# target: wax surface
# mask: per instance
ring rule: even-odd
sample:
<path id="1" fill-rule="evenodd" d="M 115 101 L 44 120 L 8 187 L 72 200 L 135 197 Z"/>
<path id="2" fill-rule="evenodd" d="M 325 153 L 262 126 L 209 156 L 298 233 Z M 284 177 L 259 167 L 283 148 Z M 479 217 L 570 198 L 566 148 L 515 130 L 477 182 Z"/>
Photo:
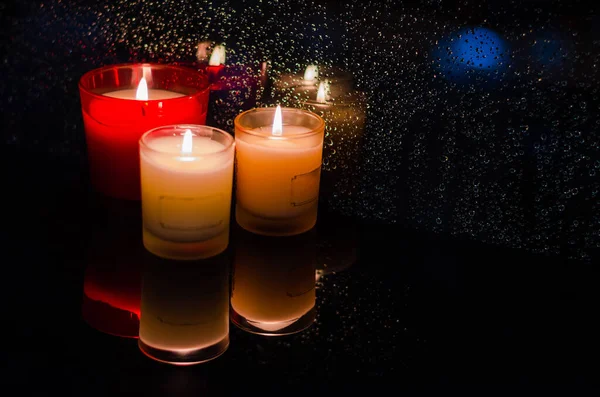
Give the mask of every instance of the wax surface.
<path id="1" fill-rule="evenodd" d="M 284 139 L 274 136 L 249 142 L 243 139 L 237 139 L 237 195 L 238 203 L 248 211 L 258 216 L 266 218 L 286 218 L 298 216 L 315 204 L 318 195 L 322 149 L 322 145 L 308 146 L 314 141 L 299 139 Z M 300 134 L 309 131 L 307 127 L 297 126 L 283 126 L 283 137 Z M 270 131 L 271 126 L 256 128 L 257 131 Z"/>
<path id="2" fill-rule="evenodd" d="M 182 136 L 170 136 L 158 138 L 150 142 L 149 147 L 161 152 L 157 153 L 143 148 L 140 152 L 141 164 L 142 205 L 144 228 L 160 239 L 172 242 L 194 242 L 205 241 L 226 232 L 229 226 L 229 217 L 233 172 L 233 148 L 225 152 L 214 154 L 225 149 L 224 145 L 208 138 L 194 137 L 192 154 L 181 153 Z"/>
<path id="3" fill-rule="evenodd" d="M 180 93 L 166 90 L 158 89 L 148 89 L 148 99 L 151 100 L 172 99 L 173 98 L 183 97 L 186 95 Z M 102 95 L 115 98 L 136 100 L 136 93 L 137 89 L 131 88 L 133 89 L 127 89 L 108 92 Z"/>
<path id="4" fill-rule="evenodd" d="M 174 156 L 164 156 L 160 161 L 160 165 L 171 167 L 180 171 L 186 172 L 203 170 L 210 171 L 223 165 L 222 159 L 214 156 L 201 156 L 221 151 L 226 148 L 224 145 L 207 137 L 194 137 L 192 141 L 192 152 L 188 154 L 181 151 L 183 141 L 181 136 L 169 136 L 158 139 L 149 144 L 150 149 L 163 153 L 170 153 Z"/>

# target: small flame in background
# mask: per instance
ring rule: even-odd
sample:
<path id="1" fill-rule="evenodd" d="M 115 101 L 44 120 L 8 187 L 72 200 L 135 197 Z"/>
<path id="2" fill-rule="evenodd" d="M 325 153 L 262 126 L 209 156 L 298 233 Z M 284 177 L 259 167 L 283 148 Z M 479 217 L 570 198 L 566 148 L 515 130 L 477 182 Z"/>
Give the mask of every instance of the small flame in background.
<path id="1" fill-rule="evenodd" d="M 315 65 L 308 65 L 306 69 L 304 75 L 304 80 L 307 82 L 311 82 L 315 80 L 318 76 L 318 67 Z"/>
<path id="2" fill-rule="evenodd" d="M 221 64 L 225 64 L 226 56 L 226 50 L 224 46 L 222 45 L 217 45 L 213 50 L 209 61 L 209 65 L 212 66 L 217 66 Z"/>
<path id="3" fill-rule="evenodd" d="M 281 136 L 283 132 L 282 117 L 282 113 L 280 105 L 277 105 L 275 112 L 272 129 L 272 135 L 277 136 Z"/>
<path id="4" fill-rule="evenodd" d="M 147 101 L 149 99 L 148 92 L 148 88 L 146 80 L 143 76 L 138 85 L 136 92 L 136 99 L 139 100 Z"/>
<path id="5" fill-rule="evenodd" d="M 317 102 L 322 103 L 326 103 L 326 95 L 325 84 L 324 82 L 320 82 L 316 99 Z"/>
<path id="6" fill-rule="evenodd" d="M 187 129 L 184 134 L 182 143 L 181 152 L 183 154 L 190 154 L 192 153 L 193 145 L 193 135 L 190 129 Z"/>

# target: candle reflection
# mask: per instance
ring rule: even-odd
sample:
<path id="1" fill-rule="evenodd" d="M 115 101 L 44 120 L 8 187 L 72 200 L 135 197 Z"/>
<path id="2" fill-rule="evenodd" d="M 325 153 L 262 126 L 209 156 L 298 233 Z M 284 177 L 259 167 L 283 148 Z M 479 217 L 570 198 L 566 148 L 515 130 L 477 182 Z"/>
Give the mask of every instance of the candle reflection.
<path id="1" fill-rule="evenodd" d="M 102 332 L 123 337 L 137 338 L 138 334 L 140 305 L 140 276 L 139 267 L 127 264 L 103 263 L 97 263 L 89 265 L 86 271 L 84 285 L 84 293 L 82 305 L 82 314 L 85 321 L 94 328 Z"/>
<path id="2" fill-rule="evenodd" d="M 252 333 L 274 336 L 291 334 L 302 331 L 312 324 L 316 314 L 315 275 L 316 253 L 315 229 L 299 235 L 286 237 L 268 237 L 247 232 L 239 227 L 234 227 L 234 238 L 233 281 L 231 299 L 231 315 L 233 323 L 242 329 Z"/>
<path id="3" fill-rule="evenodd" d="M 87 264 L 84 280 L 82 306 L 82 317 L 87 324 L 102 332 L 123 337 L 137 338 L 139 325 L 142 256 L 144 250 L 140 234 L 141 220 L 139 216 L 139 204 L 131 202 L 118 203 L 109 199 L 104 199 L 94 203 L 93 213 L 97 216 L 89 223 L 95 225 L 90 234 L 91 238 L 87 248 Z"/>
<path id="4" fill-rule="evenodd" d="M 152 359 L 176 365 L 193 365 L 213 359 L 224 353 L 229 344 L 229 269 L 226 255 L 222 254 L 212 258 L 199 261 L 170 261 L 149 255 L 143 274 L 139 344 L 140 350 Z"/>

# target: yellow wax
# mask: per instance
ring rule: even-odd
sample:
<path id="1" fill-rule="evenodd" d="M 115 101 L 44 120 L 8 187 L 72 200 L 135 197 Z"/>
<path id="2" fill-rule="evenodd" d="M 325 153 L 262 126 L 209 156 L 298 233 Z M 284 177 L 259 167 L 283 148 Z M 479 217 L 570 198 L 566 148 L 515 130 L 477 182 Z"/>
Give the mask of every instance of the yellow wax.
<path id="1" fill-rule="evenodd" d="M 169 99 L 181 97 L 186 95 L 180 93 L 166 90 L 158 89 L 148 89 L 148 100 L 156 100 Z M 137 89 L 133 88 L 131 89 L 118 90 L 109 92 L 102 94 L 105 96 L 116 98 L 136 100 L 136 93 Z"/>
<path id="2" fill-rule="evenodd" d="M 181 153 L 182 136 L 163 136 L 152 141 L 150 150 L 142 147 L 140 151 L 143 223 L 144 227 L 144 245 L 152 252 L 160 256 L 176 259 L 195 259 L 214 255 L 225 249 L 228 242 L 232 183 L 233 177 L 233 146 L 223 152 L 225 145 L 205 137 L 194 137 L 192 153 Z M 183 248 L 178 252 L 177 244 L 207 242 L 219 236 L 223 237 L 220 243 L 197 249 Z"/>
<path id="3" fill-rule="evenodd" d="M 314 140 L 286 138 L 298 134 L 309 132 L 308 128 L 300 126 L 284 126 L 282 136 L 266 136 L 262 139 L 253 139 L 249 141 L 241 139 L 236 139 L 237 151 L 237 203 L 250 213 L 256 216 L 269 219 L 279 219 L 296 217 L 316 206 L 319 192 L 320 170 L 322 154 L 322 140 L 319 145 L 314 145 Z M 266 129 L 270 127 L 262 127 L 256 130 Z"/>

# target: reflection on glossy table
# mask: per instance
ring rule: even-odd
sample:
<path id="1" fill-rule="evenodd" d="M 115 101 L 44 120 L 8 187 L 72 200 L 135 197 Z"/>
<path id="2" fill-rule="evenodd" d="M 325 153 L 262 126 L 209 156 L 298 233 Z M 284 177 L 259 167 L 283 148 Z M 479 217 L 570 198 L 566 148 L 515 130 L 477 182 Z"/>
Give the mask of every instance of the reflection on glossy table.
<path id="1" fill-rule="evenodd" d="M 121 331 L 96 329 L 100 316 L 94 324 L 82 309 L 84 288 L 94 266 L 111 264 L 117 288 L 106 303 L 116 306 L 121 316 L 135 321 L 135 298 L 140 286 L 122 287 L 132 281 L 145 252 L 140 249 L 139 204 L 127 202 L 111 207 L 89 190 L 87 178 L 78 165 L 40 156 L 33 158 L 16 153 L 4 157 L 20 169 L 18 174 L 8 175 L 8 182 L 18 194 L 8 196 L 4 240 L 3 274 L 8 338 L 4 349 L 3 384 L 14 385 L 27 396 L 56 390 L 64 395 L 189 395 L 220 394 L 303 395 L 316 393 L 383 392 L 391 388 L 399 392 L 472 391 L 505 393 L 521 391 L 537 394 L 550 391 L 580 395 L 594 389 L 597 372 L 592 364 L 600 351 L 596 318 L 598 267 L 568 262 L 558 257 L 542 257 L 440 235 L 430 235 L 393 225 L 339 219 L 325 211 L 318 216 L 315 321 L 310 327 L 294 335 L 273 337 L 252 334 L 230 325 L 230 347 L 221 357 L 201 365 L 181 369 L 150 360 L 139 351 L 137 340 L 113 335 L 131 336 L 131 323 Z M 106 279 L 95 284 L 109 292 Z M 128 273 L 119 272 L 129 263 Z"/>

